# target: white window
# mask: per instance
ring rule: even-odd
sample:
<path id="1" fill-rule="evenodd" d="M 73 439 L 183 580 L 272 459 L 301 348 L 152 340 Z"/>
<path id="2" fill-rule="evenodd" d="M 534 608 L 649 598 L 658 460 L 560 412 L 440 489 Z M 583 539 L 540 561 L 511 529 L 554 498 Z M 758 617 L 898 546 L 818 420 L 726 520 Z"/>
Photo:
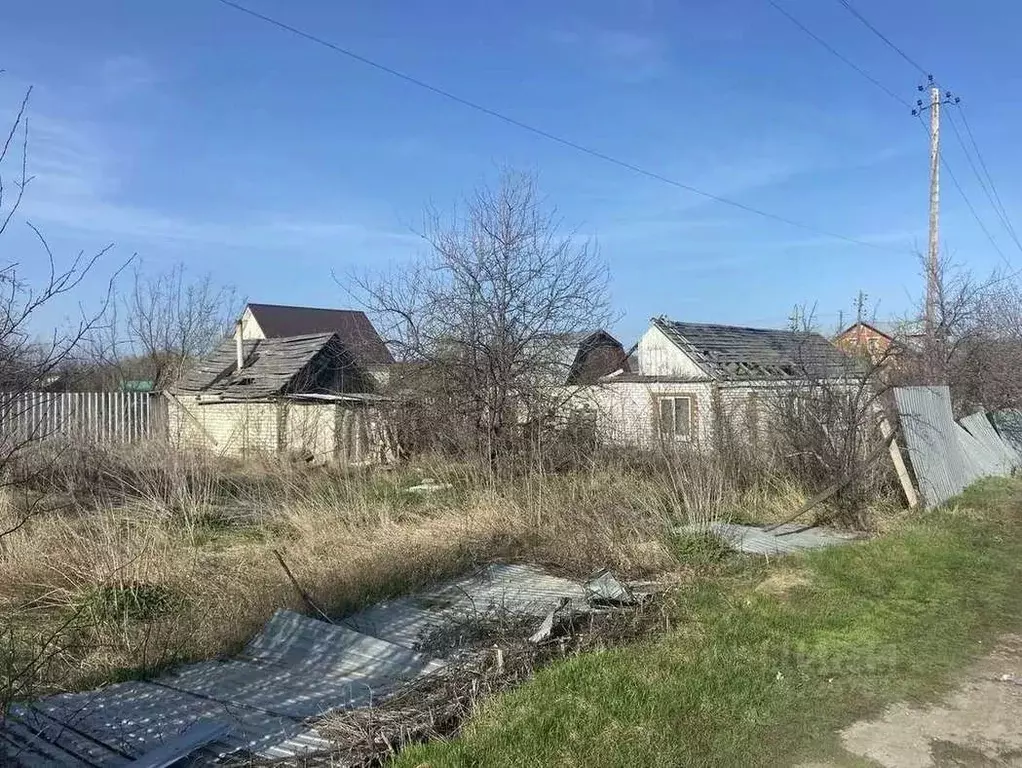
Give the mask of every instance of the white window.
<path id="1" fill-rule="evenodd" d="M 660 438 L 671 439 L 690 440 L 692 431 L 692 398 L 688 396 L 666 396 L 658 398 Z"/>

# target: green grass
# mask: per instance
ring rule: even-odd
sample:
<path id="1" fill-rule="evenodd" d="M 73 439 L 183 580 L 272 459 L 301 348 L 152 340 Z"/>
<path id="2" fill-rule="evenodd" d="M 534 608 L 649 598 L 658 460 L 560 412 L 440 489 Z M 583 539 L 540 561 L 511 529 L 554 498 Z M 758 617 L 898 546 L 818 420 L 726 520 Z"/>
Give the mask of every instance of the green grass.
<path id="1" fill-rule="evenodd" d="M 953 509 L 918 516 L 883 539 L 770 564 L 748 561 L 724 567 L 678 594 L 670 633 L 643 643 L 573 658 L 544 669 L 527 685 L 484 706 L 459 739 L 407 748 L 396 761 L 397 766 L 703 766 L 791 765 L 837 752 L 836 730 L 897 700 L 931 700 L 969 659 L 986 650 L 999 633 L 1022 626 L 1022 481 L 997 479 L 969 491 Z M 788 589 L 767 589 L 765 582 L 796 571 Z"/>

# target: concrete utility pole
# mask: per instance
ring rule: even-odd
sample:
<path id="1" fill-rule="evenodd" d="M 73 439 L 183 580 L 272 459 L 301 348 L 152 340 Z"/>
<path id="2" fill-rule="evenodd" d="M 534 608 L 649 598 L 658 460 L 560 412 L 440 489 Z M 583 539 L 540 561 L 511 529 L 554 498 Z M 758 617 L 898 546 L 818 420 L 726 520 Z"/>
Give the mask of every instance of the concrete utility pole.
<path id="1" fill-rule="evenodd" d="M 927 283 L 924 315 L 926 367 L 929 383 L 939 383 L 943 378 L 943 357 L 939 311 L 940 289 L 939 220 L 939 172 L 941 160 L 939 139 L 940 127 L 940 109 L 942 104 L 956 104 L 960 100 L 949 91 L 942 93 L 931 75 L 928 79 L 930 98 L 928 105 L 921 100 L 916 101 L 917 109 L 912 110 L 912 115 L 921 117 L 922 112 L 930 110 L 930 170 L 928 251 L 926 262 Z M 924 91 L 927 87 L 920 85 L 917 90 Z"/>
<path id="2" fill-rule="evenodd" d="M 939 284 L 939 180 L 940 158 L 939 140 L 941 93 L 938 87 L 930 86 L 930 181 L 929 204 L 929 228 L 927 270 L 927 282 L 925 312 L 925 331 L 927 343 L 929 375 L 934 378 L 938 375 L 937 362 L 938 343 L 936 338 Z"/>

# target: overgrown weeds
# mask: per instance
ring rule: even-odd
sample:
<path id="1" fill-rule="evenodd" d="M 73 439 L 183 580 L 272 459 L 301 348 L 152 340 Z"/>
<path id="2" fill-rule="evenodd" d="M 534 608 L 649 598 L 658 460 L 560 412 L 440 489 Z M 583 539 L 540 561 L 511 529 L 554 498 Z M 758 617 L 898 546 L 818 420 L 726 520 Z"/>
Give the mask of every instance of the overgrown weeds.
<path id="1" fill-rule="evenodd" d="M 0 540 L 0 619 L 4 640 L 0 703 L 57 690 L 80 688 L 117 677 L 149 675 L 179 661 L 235 652 L 278 608 L 304 609 L 304 604 L 275 559 L 278 550 L 305 591 L 326 611 L 335 616 L 456 574 L 484 560 L 531 560 L 579 577 L 606 566 L 625 576 L 715 568 L 722 553 L 704 544 L 680 543 L 674 531 L 685 524 L 723 518 L 756 519 L 777 504 L 779 514 L 804 495 L 792 485 L 753 484 L 738 488 L 721 467 L 690 454 L 608 457 L 562 473 L 529 468 L 496 479 L 488 467 L 425 459 L 390 471 L 306 466 L 267 459 L 243 462 L 174 453 L 161 444 L 123 447 L 41 443 L 19 457 L 4 502 L 11 506 L 30 496 L 48 501 L 23 527 Z M 409 491 L 429 477 L 425 490 Z"/>

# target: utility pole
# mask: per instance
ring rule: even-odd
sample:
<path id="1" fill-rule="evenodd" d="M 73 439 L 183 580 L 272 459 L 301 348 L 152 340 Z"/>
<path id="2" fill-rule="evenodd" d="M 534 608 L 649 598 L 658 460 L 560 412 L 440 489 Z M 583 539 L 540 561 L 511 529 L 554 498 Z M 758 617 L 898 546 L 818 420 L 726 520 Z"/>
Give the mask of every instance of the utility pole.
<path id="1" fill-rule="evenodd" d="M 925 349 L 928 384 L 940 383 L 944 376 L 944 367 L 942 345 L 940 336 L 942 320 L 938 317 L 940 289 L 939 220 L 940 194 L 939 189 L 939 173 L 941 160 L 939 139 L 940 129 L 940 109 L 942 104 L 958 103 L 959 99 L 949 91 L 941 92 L 932 75 L 928 75 L 928 85 L 930 97 L 928 105 L 917 99 L 917 108 L 912 110 L 912 115 L 921 117 L 923 111 L 930 110 L 930 166 L 928 248 L 926 263 L 927 282 L 924 315 Z M 919 92 L 926 90 L 926 86 L 918 85 Z"/>
<path id="2" fill-rule="evenodd" d="M 925 331 L 927 343 L 928 373 L 932 384 L 939 373 L 937 363 L 938 346 L 936 336 L 939 269 L 939 183 L 940 155 L 939 140 L 941 93 L 939 88 L 934 85 L 930 89 L 930 169 L 928 250 L 926 271 L 927 277 L 925 312 Z"/>

